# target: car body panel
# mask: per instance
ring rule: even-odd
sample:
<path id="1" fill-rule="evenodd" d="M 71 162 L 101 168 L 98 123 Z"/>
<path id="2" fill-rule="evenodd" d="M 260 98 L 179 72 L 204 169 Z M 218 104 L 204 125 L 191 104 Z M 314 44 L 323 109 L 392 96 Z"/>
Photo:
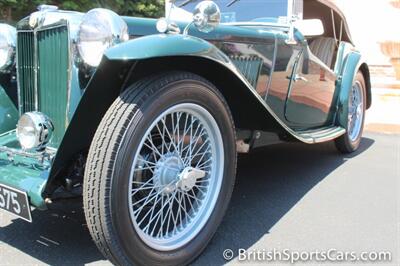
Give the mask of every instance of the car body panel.
<path id="1" fill-rule="evenodd" d="M 19 116 L 18 111 L 16 107 L 3 87 L 0 84 L 0 134 L 7 132 L 14 129 L 17 123 Z"/>
<path id="2" fill-rule="evenodd" d="M 21 156 L 14 156 L 11 158 L 4 152 L 0 152 L 0 183 L 26 192 L 29 198 L 30 203 L 37 208 L 43 210 L 47 208 L 42 194 L 48 180 L 48 170 L 38 163 L 37 159 L 28 158 Z M 19 145 L 14 130 L 0 135 L 0 145 L 3 146 L 19 148 Z"/>

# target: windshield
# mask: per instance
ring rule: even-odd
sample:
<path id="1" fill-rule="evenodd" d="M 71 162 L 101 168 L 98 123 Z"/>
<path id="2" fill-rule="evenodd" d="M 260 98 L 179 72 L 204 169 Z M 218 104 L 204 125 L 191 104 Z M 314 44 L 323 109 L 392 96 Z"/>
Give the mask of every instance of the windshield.
<path id="1" fill-rule="evenodd" d="M 221 22 L 224 23 L 247 22 L 264 22 L 285 23 L 288 11 L 288 4 L 287 0 L 240 0 L 232 2 L 232 0 L 215 0 L 214 2 L 219 6 L 221 13 Z M 167 7 L 167 9 L 170 13 L 170 19 L 178 21 L 192 21 L 192 13 L 195 7 L 201 0 L 194 0 L 180 8 L 178 7 L 187 0 L 177 0 L 172 8 Z M 227 5 L 231 3 L 231 6 Z"/>

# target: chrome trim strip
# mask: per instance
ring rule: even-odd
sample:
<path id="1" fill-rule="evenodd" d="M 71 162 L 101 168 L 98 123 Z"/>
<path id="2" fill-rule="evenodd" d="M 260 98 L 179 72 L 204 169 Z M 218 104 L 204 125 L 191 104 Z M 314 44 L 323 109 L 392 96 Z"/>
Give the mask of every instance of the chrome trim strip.
<path id="1" fill-rule="evenodd" d="M 72 83 L 72 78 L 73 60 L 74 62 L 73 55 L 73 47 L 71 37 L 70 23 L 67 21 L 66 23 L 68 35 L 67 37 L 68 39 L 68 57 L 69 63 L 67 71 L 67 76 L 68 74 L 67 81 L 67 101 L 65 117 L 65 128 L 66 130 L 68 126 L 70 121 L 69 120 L 68 114 L 70 109 L 70 103 L 71 93 L 72 87 L 71 89 Z"/>
<path id="2" fill-rule="evenodd" d="M 21 92 L 19 75 L 18 58 L 18 53 L 19 55 L 18 48 L 18 33 L 19 31 L 17 29 L 16 44 L 16 76 L 17 88 L 18 106 L 18 112 L 21 117 L 22 113 L 22 109 Z M 22 31 L 21 31 L 19 32 L 24 32 Z"/>
<path id="3" fill-rule="evenodd" d="M 38 51 L 37 44 L 38 46 L 37 37 L 37 31 L 35 30 L 33 31 L 34 35 L 34 84 L 35 96 L 34 94 L 35 102 L 35 111 L 38 111 L 39 105 L 38 100 L 39 102 L 38 95 L 38 62 L 37 55 Z"/>

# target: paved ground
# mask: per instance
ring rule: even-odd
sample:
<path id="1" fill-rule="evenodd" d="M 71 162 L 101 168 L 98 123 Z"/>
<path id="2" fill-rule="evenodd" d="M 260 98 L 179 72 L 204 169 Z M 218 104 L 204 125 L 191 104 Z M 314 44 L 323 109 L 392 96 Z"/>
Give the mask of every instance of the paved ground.
<path id="1" fill-rule="evenodd" d="M 281 145 L 273 146 L 251 155 L 240 158 L 239 163 L 237 183 L 230 208 L 223 223 L 212 241 L 202 256 L 196 261 L 194 265 L 217 265 L 225 263 L 221 253 L 227 248 L 234 250 L 240 248 L 249 249 L 290 249 L 294 251 L 328 250 L 333 248 L 344 251 L 391 251 L 393 256 L 392 265 L 399 264 L 399 221 L 400 135 L 367 132 L 358 153 L 352 156 L 343 156 L 338 154 L 331 143 L 311 146 L 301 144 Z M 78 213 L 67 218 L 57 214 L 33 212 L 34 224 L 29 224 L 4 214 L 0 215 L 0 265 L 80 265 L 84 264 L 109 265 L 97 251 Z M 236 264 L 237 259 L 230 262 Z"/>

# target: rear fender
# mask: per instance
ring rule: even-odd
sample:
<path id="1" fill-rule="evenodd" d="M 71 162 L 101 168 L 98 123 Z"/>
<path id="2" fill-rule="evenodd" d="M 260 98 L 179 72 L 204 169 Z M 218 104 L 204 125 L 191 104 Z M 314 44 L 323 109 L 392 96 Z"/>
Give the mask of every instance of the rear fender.
<path id="1" fill-rule="evenodd" d="M 339 77 L 340 83 L 338 98 L 337 109 L 338 110 L 337 115 L 337 124 L 344 128 L 347 128 L 348 118 L 348 102 L 350 94 L 351 89 L 353 85 L 356 75 L 362 63 L 361 54 L 355 51 L 352 51 L 347 54 L 342 62 L 342 66 L 339 73 L 340 73 Z"/>

